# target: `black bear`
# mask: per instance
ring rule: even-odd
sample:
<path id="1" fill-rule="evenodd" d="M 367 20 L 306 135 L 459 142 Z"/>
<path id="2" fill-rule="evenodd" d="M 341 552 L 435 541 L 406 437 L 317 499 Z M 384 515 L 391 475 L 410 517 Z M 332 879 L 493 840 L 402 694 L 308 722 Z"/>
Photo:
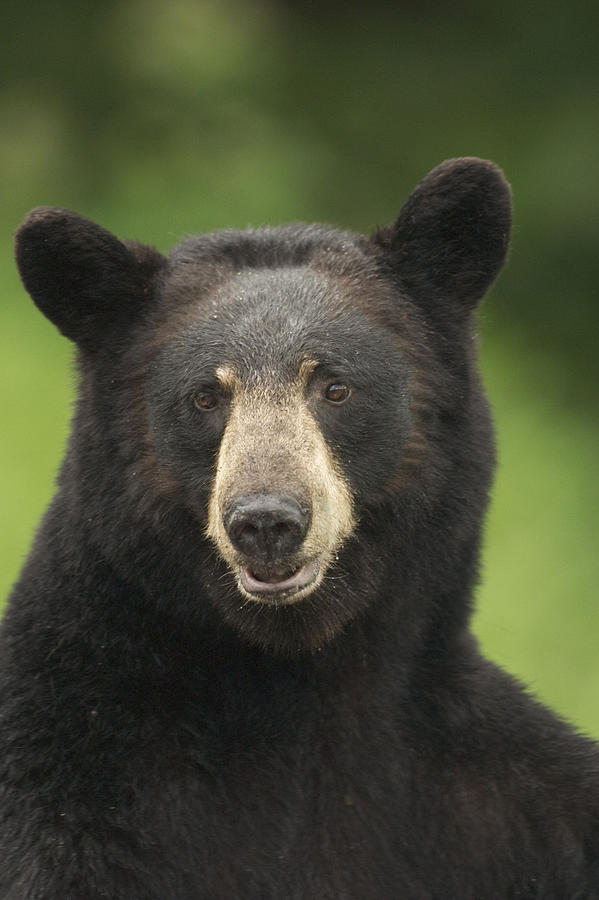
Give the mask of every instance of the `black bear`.
<path id="1" fill-rule="evenodd" d="M 476 368 L 474 309 L 506 260 L 511 216 L 510 191 L 498 167 L 469 157 L 442 163 L 414 189 L 395 224 L 366 238 L 316 225 L 215 233 L 186 240 L 167 259 L 149 247 L 123 242 L 76 213 L 44 207 L 31 213 L 17 234 L 17 260 L 25 286 L 42 312 L 78 347 L 80 393 L 58 489 L 10 601 L 0 635 L 0 897 L 4 900 L 470 900 L 599 898 L 599 751 L 526 694 L 517 682 L 480 656 L 468 626 L 483 522 L 494 461 L 492 426 Z"/>

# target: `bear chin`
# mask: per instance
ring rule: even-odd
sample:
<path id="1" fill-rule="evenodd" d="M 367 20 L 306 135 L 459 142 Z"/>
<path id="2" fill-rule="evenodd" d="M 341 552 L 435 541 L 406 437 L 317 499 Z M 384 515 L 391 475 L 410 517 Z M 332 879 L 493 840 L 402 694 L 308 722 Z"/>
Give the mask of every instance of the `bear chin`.
<path id="1" fill-rule="evenodd" d="M 239 587 L 238 578 L 222 560 L 222 572 L 216 571 L 206 588 L 211 605 L 221 619 L 245 642 L 275 655 L 290 656 L 316 652 L 335 641 L 351 621 L 362 613 L 367 605 L 367 596 L 361 588 L 358 574 L 339 569 L 337 561 L 325 569 L 321 567 L 309 586 L 292 594 L 249 593 Z"/>

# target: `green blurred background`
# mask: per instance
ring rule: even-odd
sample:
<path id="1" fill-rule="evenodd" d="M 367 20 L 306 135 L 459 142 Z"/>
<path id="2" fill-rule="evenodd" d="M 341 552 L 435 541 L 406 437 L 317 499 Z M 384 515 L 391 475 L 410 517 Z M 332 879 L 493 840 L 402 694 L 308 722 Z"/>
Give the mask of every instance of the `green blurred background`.
<path id="1" fill-rule="evenodd" d="M 317 220 L 365 232 L 394 218 L 411 187 L 440 160 L 457 155 L 481 155 L 502 164 L 515 192 L 515 225 L 511 261 L 481 311 L 482 363 L 497 422 L 500 457 L 475 625 L 485 650 L 582 729 L 599 737 L 599 554 L 598 286 L 599 282 L 599 7 L 584 0 L 560 4 L 506 0 L 502 4 L 402 2 L 387 10 L 380 2 L 301 4 L 243 0 L 72 0 L 58 4 L 4 0 L 0 17 L 0 129 L 1 455 L 0 597 L 5 597 L 22 563 L 40 515 L 48 501 L 67 432 L 74 387 L 71 347 L 34 308 L 21 287 L 12 262 L 12 233 L 30 207 L 45 204 L 74 208 L 117 233 L 168 249 L 185 234 L 225 227 Z"/>

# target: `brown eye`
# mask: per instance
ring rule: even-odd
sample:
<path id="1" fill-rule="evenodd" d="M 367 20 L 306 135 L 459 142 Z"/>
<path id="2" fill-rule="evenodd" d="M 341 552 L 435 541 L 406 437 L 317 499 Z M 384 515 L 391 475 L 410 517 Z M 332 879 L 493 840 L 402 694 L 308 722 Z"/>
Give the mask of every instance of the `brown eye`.
<path id="1" fill-rule="evenodd" d="M 333 383 L 326 388 L 325 392 L 325 396 L 327 400 L 333 403 L 340 404 L 346 401 L 350 394 L 350 389 L 345 384 L 339 383 Z"/>
<path id="2" fill-rule="evenodd" d="M 200 392 L 194 396 L 193 401 L 196 408 L 202 411 L 210 411 L 216 408 L 218 401 L 216 394 L 209 392 Z"/>

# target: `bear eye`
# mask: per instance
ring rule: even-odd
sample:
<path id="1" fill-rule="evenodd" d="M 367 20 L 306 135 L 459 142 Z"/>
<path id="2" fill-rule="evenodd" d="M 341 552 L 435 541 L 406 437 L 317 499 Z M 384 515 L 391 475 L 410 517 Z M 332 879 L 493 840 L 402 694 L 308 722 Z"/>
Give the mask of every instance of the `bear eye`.
<path id="1" fill-rule="evenodd" d="M 215 409 L 218 404 L 218 397 L 213 391 L 203 391 L 194 395 L 193 400 L 194 405 L 198 410 L 206 412 Z"/>
<path id="2" fill-rule="evenodd" d="M 331 403 L 340 404 L 345 402 L 350 395 L 350 388 L 346 385 L 342 383 L 331 383 L 325 390 L 324 394 L 326 399 Z"/>

